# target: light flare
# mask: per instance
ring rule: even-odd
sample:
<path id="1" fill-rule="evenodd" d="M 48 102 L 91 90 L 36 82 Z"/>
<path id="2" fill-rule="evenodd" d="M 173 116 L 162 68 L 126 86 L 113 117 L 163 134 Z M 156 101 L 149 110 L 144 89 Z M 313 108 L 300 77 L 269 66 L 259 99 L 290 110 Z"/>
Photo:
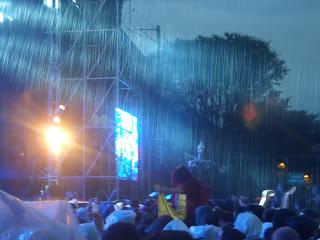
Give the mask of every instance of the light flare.
<path id="1" fill-rule="evenodd" d="M 55 155 L 58 156 L 61 154 L 64 148 L 65 147 L 70 144 L 70 138 L 69 134 L 60 127 L 54 126 L 55 127 L 51 126 L 47 128 L 45 132 L 45 139 L 48 146 L 50 152 Z"/>

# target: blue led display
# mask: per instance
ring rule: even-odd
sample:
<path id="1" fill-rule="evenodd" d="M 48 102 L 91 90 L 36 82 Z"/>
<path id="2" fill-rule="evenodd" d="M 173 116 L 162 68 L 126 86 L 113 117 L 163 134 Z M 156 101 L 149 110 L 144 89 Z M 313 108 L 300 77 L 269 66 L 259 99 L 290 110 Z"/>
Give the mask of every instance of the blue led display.
<path id="1" fill-rule="evenodd" d="M 138 163 L 139 159 L 138 152 L 138 121 L 136 117 L 116 107 L 115 112 L 115 121 L 116 125 L 115 132 L 115 151 L 117 166 L 117 175 L 120 179 L 129 180 L 138 180 Z"/>

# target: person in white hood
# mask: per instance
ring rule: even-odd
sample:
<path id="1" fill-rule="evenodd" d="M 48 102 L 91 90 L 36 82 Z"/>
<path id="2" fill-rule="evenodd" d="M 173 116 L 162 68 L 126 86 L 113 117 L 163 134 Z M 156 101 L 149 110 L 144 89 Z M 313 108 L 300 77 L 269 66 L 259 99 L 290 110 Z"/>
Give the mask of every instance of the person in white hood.
<path id="1" fill-rule="evenodd" d="M 113 212 L 106 218 L 106 222 L 104 226 L 104 230 L 105 230 L 111 225 L 120 222 L 128 223 L 134 225 L 135 223 L 136 214 L 134 211 L 130 210 L 117 210 Z"/>
<path id="2" fill-rule="evenodd" d="M 245 212 L 238 214 L 234 224 L 235 228 L 242 232 L 247 237 L 245 238 L 249 240 L 254 239 L 258 239 L 262 229 L 262 223 L 260 219 L 255 215 L 249 212 Z"/>

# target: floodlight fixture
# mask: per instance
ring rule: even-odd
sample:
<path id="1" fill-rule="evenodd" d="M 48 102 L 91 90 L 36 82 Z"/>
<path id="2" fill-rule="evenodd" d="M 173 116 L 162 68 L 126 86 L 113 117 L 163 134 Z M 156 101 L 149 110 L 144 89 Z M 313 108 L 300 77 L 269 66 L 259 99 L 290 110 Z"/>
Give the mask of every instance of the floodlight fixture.
<path id="1" fill-rule="evenodd" d="M 63 149 L 69 142 L 70 138 L 69 139 L 69 134 L 60 127 L 56 126 L 49 126 L 45 131 L 45 139 L 48 146 L 50 152 L 55 155 L 58 156 L 60 155 Z"/>

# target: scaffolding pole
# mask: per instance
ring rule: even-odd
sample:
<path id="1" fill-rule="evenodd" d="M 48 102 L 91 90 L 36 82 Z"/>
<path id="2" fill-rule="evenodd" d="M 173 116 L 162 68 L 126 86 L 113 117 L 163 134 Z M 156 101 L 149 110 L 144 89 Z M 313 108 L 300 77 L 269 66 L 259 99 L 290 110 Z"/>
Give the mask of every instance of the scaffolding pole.
<path id="1" fill-rule="evenodd" d="M 64 180 L 73 180 L 81 182 L 81 198 L 85 201 L 88 197 L 86 183 L 86 179 L 92 179 L 109 181 L 118 200 L 120 193 L 120 181 L 116 174 L 115 159 L 103 159 L 108 166 L 104 175 L 92 175 L 92 171 L 105 150 L 111 152 L 110 157 L 114 155 L 114 112 L 110 111 L 110 104 L 114 109 L 119 106 L 120 90 L 120 83 L 129 89 L 130 87 L 120 76 L 121 69 L 120 50 L 121 19 L 121 9 L 119 0 L 115 0 L 116 12 L 115 27 L 108 29 L 104 27 L 91 29 L 87 25 L 87 19 L 92 17 L 97 18 L 99 12 L 102 10 L 103 6 L 107 1 L 100 1 L 96 16 L 87 16 L 85 5 L 79 8 L 82 15 L 82 28 L 79 30 L 63 30 L 59 29 L 58 17 L 60 9 L 53 9 L 56 13 L 57 18 L 54 29 L 49 31 L 52 54 L 50 56 L 47 75 L 48 79 L 48 115 L 49 123 L 57 112 L 61 99 L 61 89 L 63 90 L 65 82 L 71 81 L 76 83 L 72 92 L 64 102 L 67 108 L 72 107 L 73 98 L 81 91 L 82 113 L 82 126 L 69 126 L 69 128 L 78 129 L 76 136 L 81 136 L 80 145 L 82 153 L 81 162 L 81 176 L 61 175 L 61 171 L 57 172 L 60 166 L 55 169 L 52 165 L 54 159 L 48 159 L 48 175 L 43 178 L 47 178 L 49 182 L 52 177 L 53 173 L 58 173 L 57 179 Z M 76 46 L 81 40 L 81 49 L 84 59 L 87 57 L 87 52 L 91 46 L 87 41 L 87 34 L 98 33 L 105 33 L 110 32 L 115 33 L 115 53 L 114 60 L 116 63 L 115 75 L 107 76 L 91 76 L 97 66 L 99 68 L 100 60 L 106 52 L 107 46 L 105 42 L 103 46 L 100 46 L 102 50 L 92 66 L 88 66 L 85 60 L 82 69 L 82 77 L 74 76 L 66 76 L 60 75 L 60 68 L 64 63 L 60 36 L 64 36 L 70 34 L 76 34 L 76 37 L 67 53 L 75 51 Z M 108 82 L 107 87 L 103 96 L 93 111 L 92 115 L 88 116 L 88 109 L 87 105 L 88 99 L 88 94 L 91 90 L 88 82 L 97 81 Z M 104 137 L 100 144 L 99 151 L 95 153 L 94 157 L 89 159 L 87 155 L 88 134 L 93 131 L 99 131 Z M 95 116 L 105 103 L 110 103 L 104 111 L 112 115 L 113 121 L 110 126 L 92 126 L 91 122 Z M 50 58 L 57 55 L 52 53 L 59 50 L 58 55 L 61 61 L 59 64 L 55 59 Z M 63 161 L 68 159 L 68 148 L 64 153 L 60 160 Z M 89 1 L 88 4 L 96 4 Z M 57 79 L 53 76 L 59 76 Z M 58 44 L 54 41 L 58 40 Z"/>

